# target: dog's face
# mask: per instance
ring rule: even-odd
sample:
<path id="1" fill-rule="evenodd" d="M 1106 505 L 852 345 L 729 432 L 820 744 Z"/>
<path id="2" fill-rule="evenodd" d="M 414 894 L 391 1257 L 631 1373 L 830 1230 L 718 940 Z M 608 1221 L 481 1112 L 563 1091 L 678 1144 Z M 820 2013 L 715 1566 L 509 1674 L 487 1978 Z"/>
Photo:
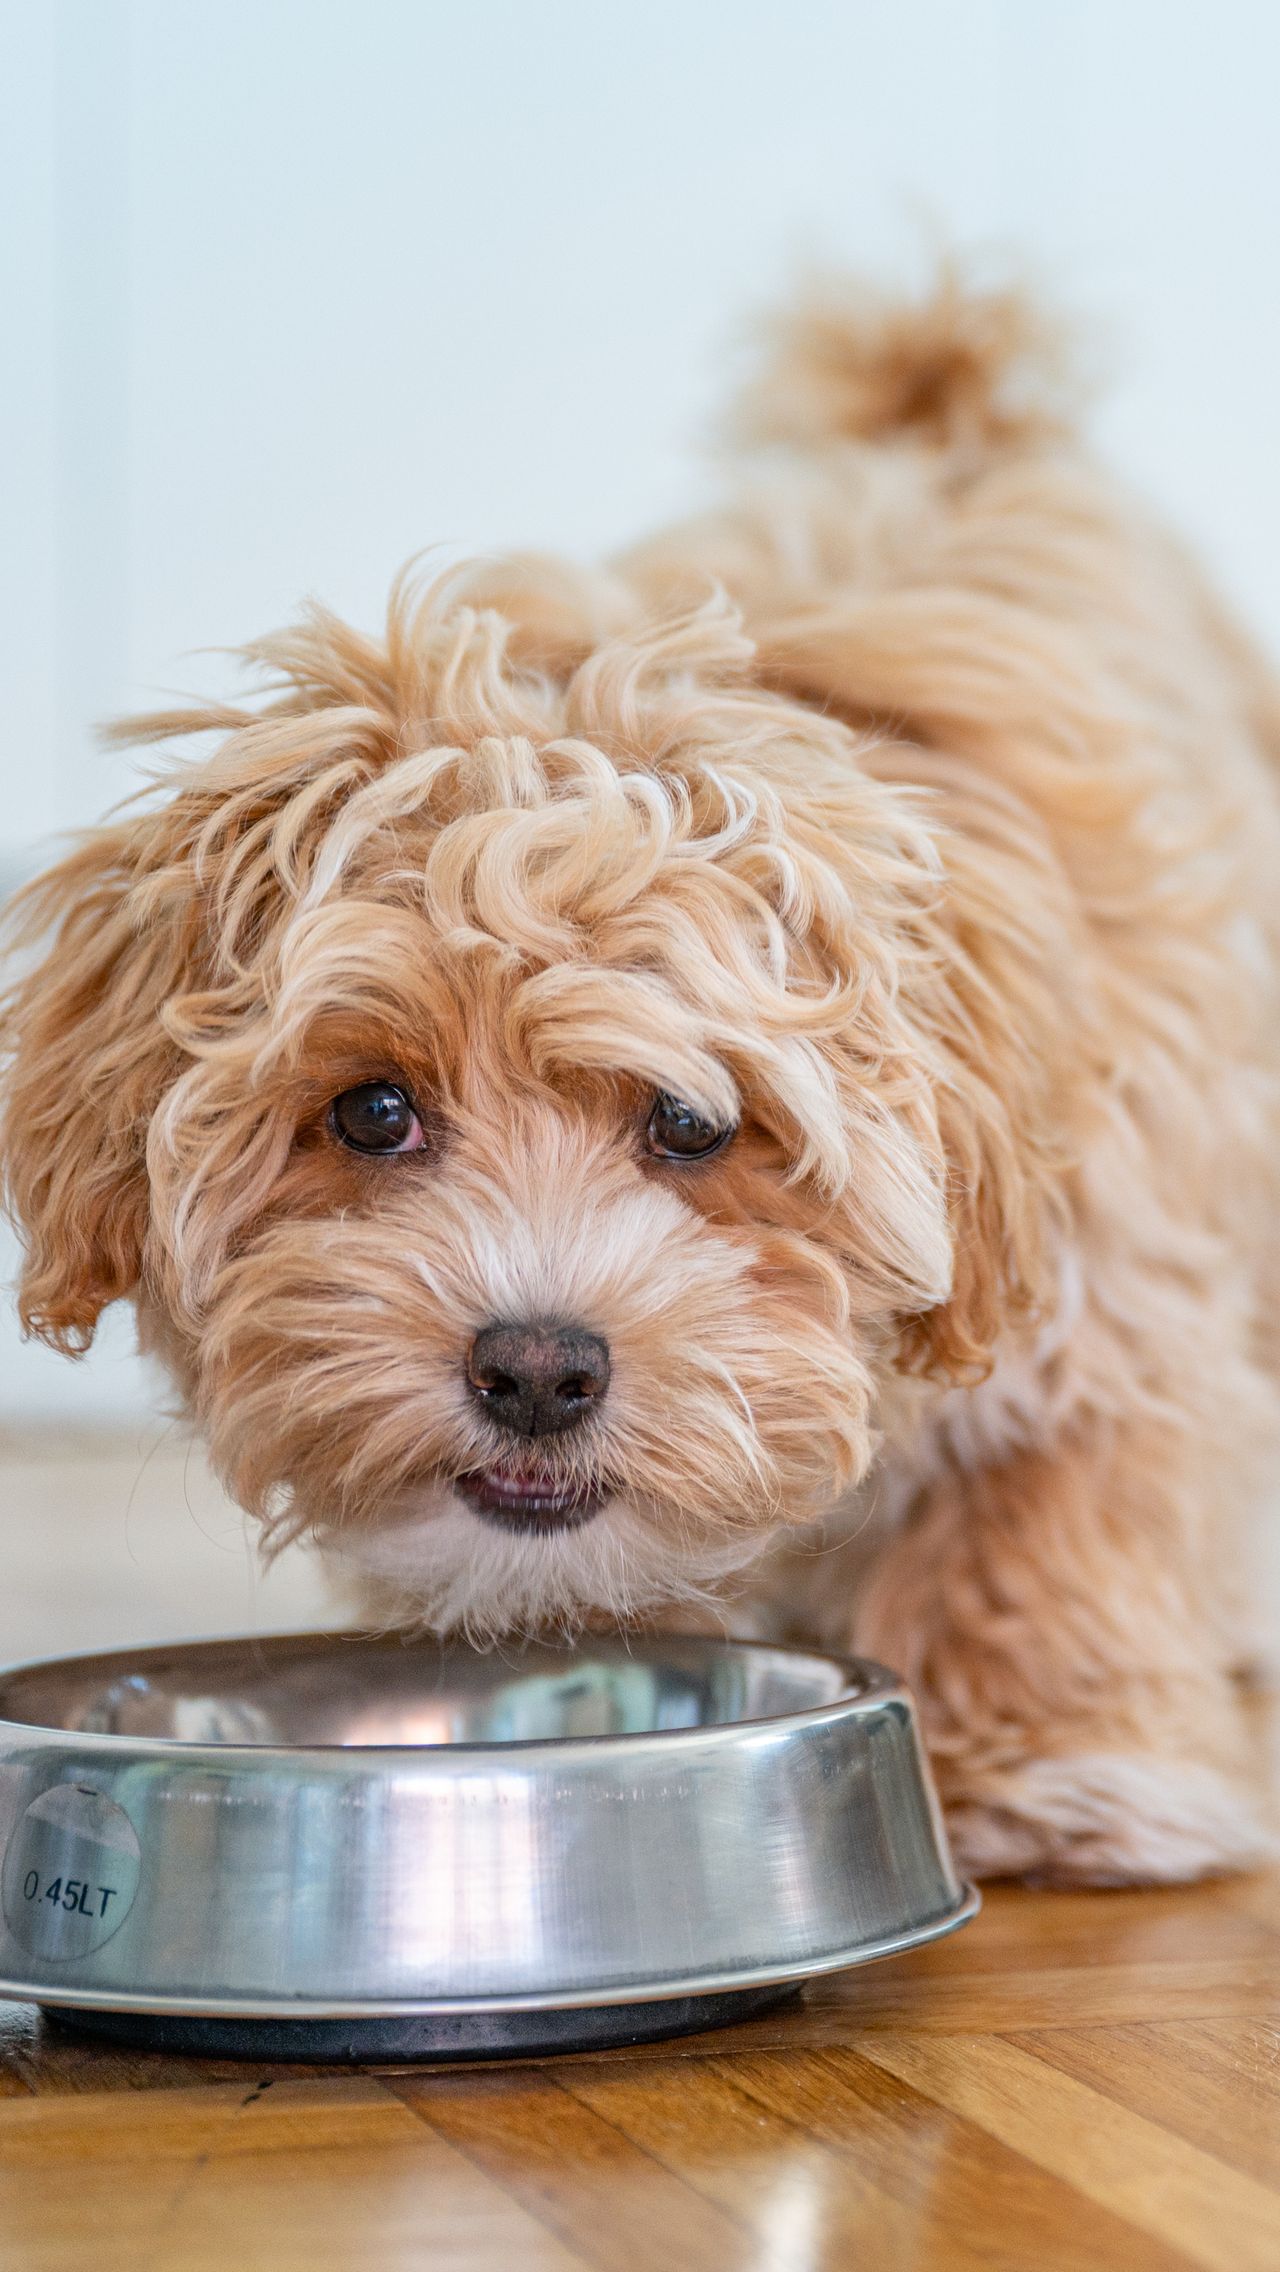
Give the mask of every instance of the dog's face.
<path id="1" fill-rule="evenodd" d="M 510 625 L 443 592 L 396 613 L 385 649 L 324 620 L 268 651 L 288 689 L 267 712 L 217 715 L 230 737 L 150 811 L 101 832 L 36 891 L 35 918 L 60 924 L 52 951 L 15 992 L 6 1131 L 9 1184 L 30 1245 L 25 1314 L 49 1339 L 83 1343 L 105 1301 L 126 1293 L 182 1384 L 233 1492 L 279 1529 L 315 1528 L 392 1584 L 431 1624 L 484 1634 L 695 1596 L 747 1559 L 780 1524 L 815 1517 L 868 1465 L 877 1382 L 914 1332 L 958 1348 L 943 1094 L 956 1092 L 939 1024 L 935 850 L 911 804 L 870 777 L 843 728 L 750 687 L 734 626 L 714 610 L 540 673 L 512 658 Z"/>

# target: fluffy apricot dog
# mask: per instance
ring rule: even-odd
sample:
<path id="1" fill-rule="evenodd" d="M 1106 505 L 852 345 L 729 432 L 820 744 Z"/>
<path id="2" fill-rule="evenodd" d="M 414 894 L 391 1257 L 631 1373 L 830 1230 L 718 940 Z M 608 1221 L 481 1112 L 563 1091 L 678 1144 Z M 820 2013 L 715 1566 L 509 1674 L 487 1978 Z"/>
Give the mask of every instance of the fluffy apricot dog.
<path id="1" fill-rule="evenodd" d="M 260 702 L 144 719 L 139 737 L 215 736 L 27 891 L 8 1024 L 3 1155 L 27 1257 L 20 1304 L 29 1329 L 74 1352 L 122 1297 L 175 1377 L 228 1486 L 276 1538 L 309 1532 L 355 1570 L 376 1613 L 488 1640 L 527 1628 L 690 1614 L 871 1651 L 915 1684 L 958 1851 L 971 1871 L 1099 1880 L 1180 1879 L 1247 1860 L 1260 1838 L 1234 1675 L 1247 1646 L 1228 1532 L 1264 1504 L 1276 1423 L 1278 692 L 1178 550 L 1090 461 L 1073 433 L 1042 326 L 1016 297 L 970 293 L 948 276 L 916 307 L 836 293 L 783 324 L 748 408 L 752 442 L 732 504 L 593 573 L 523 558 L 398 587 L 381 639 L 320 612 L 248 651 L 272 679 Z"/>

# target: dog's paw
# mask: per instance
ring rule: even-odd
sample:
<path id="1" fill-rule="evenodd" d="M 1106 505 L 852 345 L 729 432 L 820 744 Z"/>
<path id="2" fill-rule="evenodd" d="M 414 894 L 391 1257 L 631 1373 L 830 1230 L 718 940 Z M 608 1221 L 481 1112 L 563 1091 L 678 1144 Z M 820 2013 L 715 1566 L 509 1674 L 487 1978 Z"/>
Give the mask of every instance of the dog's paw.
<path id="1" fill-rule="evenodd" d="M 1170 1758 L 1097 1752 L 1037 1760 L 981 1778 L 948 1806 L 947 1821 L 957 1862 L 966 1874 L 979 1878 L 1021 1876 L 1042 1884 L 1119 1885 L 1181 1883 L 1252 1866 L 1276 1854 L 1280 1847 L 1250 1791 L 1207 1765 Z"/>

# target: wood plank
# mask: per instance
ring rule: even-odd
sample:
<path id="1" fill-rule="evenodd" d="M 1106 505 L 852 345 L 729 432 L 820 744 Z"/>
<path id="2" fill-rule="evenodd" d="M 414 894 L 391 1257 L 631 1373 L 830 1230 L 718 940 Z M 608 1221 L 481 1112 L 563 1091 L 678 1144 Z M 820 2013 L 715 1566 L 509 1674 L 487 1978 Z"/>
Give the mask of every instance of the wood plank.
<path id="1" fill-rule="evenodd" d="M 1224 1893 L 1234 1910 L 1280 1939 L 1280 1869 L 1273 1869 L 1224 1882 Z"/>
<path id="2" fill-rule="evenodd" d="M 1280 2026 L 1264 2021 L 1243 2020 L 1040 2032 L 1006 2039 L 1259 2181 L 1280 2191 Z"/>
<path id="3" fill-rule="evenodd" d="M 858 2266 L 860 2272 L 899 2272 L 934 2261 L 939 2235 L 930 2233 L 926 2204 L 901 2201 L 870 2178 L 857 2156 L 825 2146 L 797 2119 L 741 2088 L 734 2059 L 703 2058 L 691 2072 L 687 2061 L 635 2063 L 623 2058 L 560 2078 L 562 2089 L 608 2121 L 699 2193 L 730 2213 L 751 2234 L 751 2263 Z M 949 2234 L 945 2246 L 948 2272 L 977 2272 L 982 2262 Z"/>
<path id="4" fill-rule="evenodd" d="M 830 1999 L 814 1991 L 787 2041 L 826 2042 L 860 2040 L 863 2033 L 924 2031 L 930 2034 L 1006 2033 L 1017 2029 L 1136 2022 L 1163 2018 L 1208 2019 L 1280 2015 L 1280 1961 L 1271 1955 L 1166 1963 L 1055 1966 L 1011 1965 L 1000 1971 L 954 1972 L 933 1977 L 912 1976 L 885 1966 L 844 1977 Z"/>
<path id="5" fill-rule="evenodd" d="M 1280 2261 L 1280 2195 L 1063 2072 L 1011 2041 L 949 2037 L 913 2038 L 884 2035 L 870 2041 L 867 2054 L 879 2067 L 965 2118 L 1144 2234 L 1179 2249 L 1209 2272 L 1273 2272 Z"/>
<path id="6" fill-rule="evenodd" d="M 949 2251 L 974 2257 L 995 2272 L 1097 2272 L 1168 2272 L 1175 2266 L 1185 2272 L 1190 2259 L 1175 2246 L 1143 2231 L 1105 2204 L 1099 2204 L 955 2107 L 849 2050 L 794 2055 L 753 2054 L 732 2063 L 735 2082 L 751 2098 L 791 2119 L 918 2217 L 920 2230 L 919 2266 L 949 2263 Z"/>
<path id="7" fill-rule="evenodd" d="M 142 2093 L 101 2092 L 42 2100 L 28 2096 L 0 2103 L 0 2151 L 6 2165 L 144 2156 L 153 2161 L 187 2159 L 195 2147 L 201 2152 L 270 2152 L 300 2144 L 336 2152 L 403 2126 L 399 2104 L 376 2078 L 354 2074 L 300 2082 L 215 2083 L 197 2087 Z"/>
<path id="8" fill-rule="evenodd" d="M 0 2259 L 7 2272 L 169 2272 L 372 2272 L 421 2272 L 447 2266 L 458 2272 L 588 2272 L 588 2267 L 464 2160 L 436 2160 L 419 2139 L 334 2158 L 300 2151 L 183 2168 L 167 2190 L 158 2185 L 152 2164 L 126 2161 L 97 2165 L 75 2191 L 0 2180 Z"/>
<path id="9" fill-rule="evenodd" d="M 585 2272 L 584 2264 L 466 2158 L 449 2147 L 373 2078 L 353 2076 L 307 2084 L 260 2084 L 247 2093 L 222 2084 L 194 2090 L 73 2096 L 0 2108 L 0 2224 L 5 2272 L 68 2272 L 87 2263 L 103 2272 L 229 2272 L 365 2272 L 373 2260 L 383 2272 L 417 2272 L 426 2263 L 474 2267 L 519 2265 L 531 2272 Z"/>
<path id="10" fill-rule="evenodd" d="M 391 2087 L 437 2135 L 462 2152 L 597 2272 L 635 2272 L 660 2265 L 667 2272 L 719 2272 L 746 2259 L 748 2228 L 744 2220 L 693 2189 L 643 2145 L 585 2103 L 578 2103 L 561 2089 L 549 2069 L 531 2069 L 474 2076 L 399 2077 Z"/>
<path id="11" fill-rule="evenodd" d="M 1011 1963 L 1024 1970 L 1032 1961 L 1052 1967 L 1191 1962 L 1275 1953 L 1274 1924 L 1250 1907 L 1250 1890 L 1264 1888 L 1276 1900 L 1276 1921 L 1280 1923 L 1280 1878 L 1215 1880 L 1195 1887 L 1032 1890 L 1020 1885 L 998 1884 L 983 1888 L 983 1907 L 977 1919 L 962 1932 L 893 1961 L 906 1978 L 1004 1969 Z"/>

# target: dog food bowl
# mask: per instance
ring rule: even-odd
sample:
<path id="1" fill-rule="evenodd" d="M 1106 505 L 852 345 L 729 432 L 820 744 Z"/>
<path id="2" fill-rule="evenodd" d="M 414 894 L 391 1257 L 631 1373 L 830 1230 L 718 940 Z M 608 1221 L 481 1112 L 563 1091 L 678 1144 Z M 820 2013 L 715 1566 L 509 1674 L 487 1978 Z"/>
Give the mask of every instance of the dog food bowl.
<path id="1" fill-rule="evenodd" d="M 141 2044 L 236 2057 L 401 2059 L 499 2056 L 640 2042 L 755 2014 L 813 1976 L 916 1946 L 963 1923 L 978 1903 L 955 1876 L 907 1693 L 878 1666 L 774 1647 L 656 1637 L 482 1654 L 394 1636 L 327 1634 L 200 1644 L 52 1661 L 0 1673 L 0 1996 L 33 2000 L 78 2029 Z"/>

